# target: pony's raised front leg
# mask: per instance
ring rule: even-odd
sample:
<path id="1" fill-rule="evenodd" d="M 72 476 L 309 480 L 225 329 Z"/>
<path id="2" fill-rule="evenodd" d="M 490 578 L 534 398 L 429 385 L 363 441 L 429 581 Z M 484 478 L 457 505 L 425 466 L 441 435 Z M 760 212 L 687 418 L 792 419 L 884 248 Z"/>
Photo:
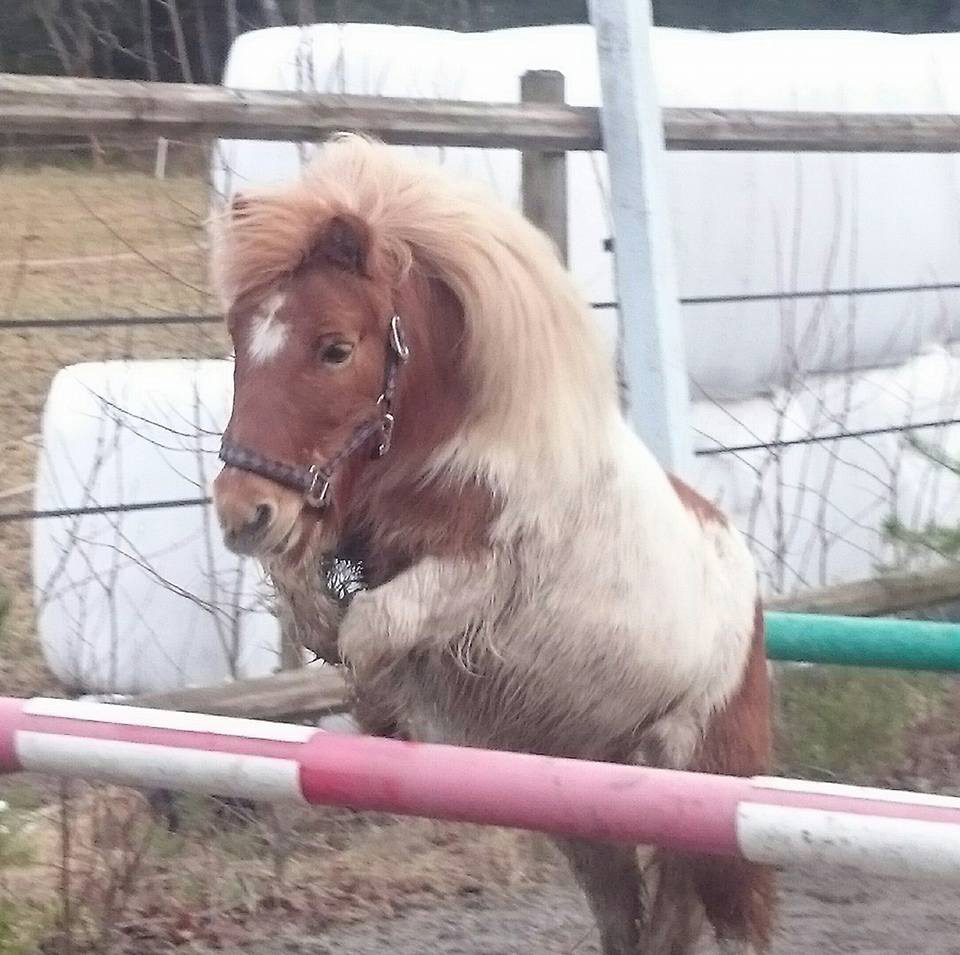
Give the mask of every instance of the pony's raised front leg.
<path id="1" fill-rule="evenodd" d="M 425 642 L 445 640 L 468 627 L 483 606 L 483 599 L 489 585 L 484 568 L 460 561 L 442 561 L 432 558 L 425 558 L 374 590 L 357 593 L 339 626 L 339 649 L 344 660 L 361 669 L 374 660 L 381 661 L 384 656 L 398 656 Z"/>
<path id="2" fill-rule="evenodd" d="M 556 839 L 555 843 L 569 861 L 577 881 L 584 893 L 599 929 L 603 955 L 640 955 L 640 932 L 643 915 L 641 874 L 636 849 L 629 846 L 618 846 L 573 839 Z"/>
<path id="3" fill-rule="evenodd" d="M 461 562 L 443 562 L 426 558 L 374 590 L 357 594 L 341 622 L 338 641 L 340 657 L 348 665 L 354 684 L 354 713 L 365 732 L 439 742 L 446 741 L 445 727 L 423 718 L 415 679 L 410 680 L 407 664 L 410 654 L 417 650 L 429 650 L 433 644 L 467 630 L 482 601 L 476 591 L 485 579 L 484 569 L 471 567 Z"/>

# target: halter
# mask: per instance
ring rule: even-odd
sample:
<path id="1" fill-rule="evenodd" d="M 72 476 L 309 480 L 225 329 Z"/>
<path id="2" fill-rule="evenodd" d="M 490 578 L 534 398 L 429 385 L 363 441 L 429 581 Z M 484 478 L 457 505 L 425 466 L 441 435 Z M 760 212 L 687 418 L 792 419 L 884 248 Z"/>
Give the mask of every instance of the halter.
<path id="1" fill-rule="evenodd" d="M 373 455 L 375 459 L 383 456 L 390 450 L 395 422 L 392 407 L 398 369 L 408 360 L 410 353 L 403 334 L 399 316 L 395 313 L 391 318 L 387 340 L 387 353 L 382 391 L 376 401 L 376 413 L 358 424 L 345 444 L 323 465 L 298 466 L 265 457 L 253 450 L 235 445 L 223 440 L 218 457 L 224 464 L 265 478 L 283 486 L 302 492 L 306 504 L 321 511 L 329 504 L 329 491 L 333 476 L 339 466 L 374 435 L 379 433 L 379 441 Z"/>

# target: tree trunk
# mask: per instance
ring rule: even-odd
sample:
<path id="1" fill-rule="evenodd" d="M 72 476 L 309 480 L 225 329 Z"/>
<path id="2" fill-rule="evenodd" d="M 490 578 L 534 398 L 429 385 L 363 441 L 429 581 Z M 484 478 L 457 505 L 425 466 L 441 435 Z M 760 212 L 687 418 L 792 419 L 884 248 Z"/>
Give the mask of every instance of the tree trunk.
<path id="1" fill-rule="evenodd" d="M 183 26 L 178 7 L 177 0 L 163 0 L 167 8 L 173 34 L 177 55 L 180 65 L 182 78 L 185 82 L 190 84 L 194 82 L 183 30 Z"/>
<path id="2" fill-rule="evenodd" d="M 230 44 L 234 41 L 239 33 L 239 24 L 236 0 L 225 0 L 225 9 L 227 33 Z"/>
<path id="3" fill-rule="evenodd" d="M 260 0 L 260 6 L 265 21 L 267 25 L 272 27 L 286 25 L 280 10 L 277 0 Z"/>
<path id="4" fill-rule="evenodd" d="M 298 21 L 299 25 L 304 26 L 312 24 L 316 22 L 317 18 L 314 0 L 298 0 Z"/>
<path id="5" fill-rule="evenodd" d="M 94 64 L 94 45 L 95 27 L 88 12 L 83 5 L 83 0 L 75 0 L 74 6 L 73 23 L 74 44 L 76 49 L 76 63 L 74 75 L 87 77 L 95 75 Z"/>
<path id="6" fill-rule="evenodd" d="M 213 65 L 213 52 L 210 47 L 210 38 L 203 9 L 203 0 L 194 0 L 195 13 L 197 28 L 197 39 L 200 51 L 200 62 L 203 82 L 210 84 L 217 82 L 216 72 Z"/>
<path id="7" fill-rule="evenodd" d="M 151 7 L 151 0 L 140 0 L 141 12 L 141 22 L 143 53 L 147 79 L 156 82 L 159 78 L 154 48 Z"/>

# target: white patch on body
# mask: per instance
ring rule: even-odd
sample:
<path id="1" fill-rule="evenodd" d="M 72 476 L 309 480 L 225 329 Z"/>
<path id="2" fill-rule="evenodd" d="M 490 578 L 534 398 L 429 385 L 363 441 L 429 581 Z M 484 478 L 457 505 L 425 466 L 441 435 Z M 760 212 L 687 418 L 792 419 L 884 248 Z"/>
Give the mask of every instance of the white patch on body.
<path id="1" fill-rule="evenodd" d="M 252 317 L 252 333 L 249 345 L 249 357 L 255 363 L 262 364 L 279 354 L 286 342 L 288 335 L 288 329 L 277 317 L 277 313 L 284 303 L 284 295 L 276 293 L 267 301 L 265 311 Z"/>
<path id="2" fill-rule="evenodd" d="M 742 536 L 723 523 L 703 522 L 684 506 L 657 463 L 620 416 L 612 411 L 604 427 L 593 428 L 593 462 L 585 452 L 577 472 L 554 468 L 545 484 L 542 471 L 516 455 L 500 514 L 490 533 L 498 547 L 487 561 L 426 558 L 355 601 L 341 625 L 340 649 L 355 664 L 374 663 L 387 647 L 400 656 L 415 646 L 447 641 L 452 634 L 476 631 L 478 622 L 496 621 L 495 627 L 477 632 L 490 650 L 509 659 L 516 672 L 540 673 L 555 686 L 564 683 L 574 699 L 586 700 L 598 724 L 609 725 L 612 734 L 631 731 L 625 721 L 639 721 L 668 706 L 671 711 L 650 730 L 663 747 L 668 765 L 686 768 L 713 713 L 728 701 L 740 684 L 752 642 L 757 588 L 754 566 Z M 473 473 L 495 473 L 504 456 L 487 468 L 474 465 Z M 576 676 L 589 669 L 591 681 Z"/>

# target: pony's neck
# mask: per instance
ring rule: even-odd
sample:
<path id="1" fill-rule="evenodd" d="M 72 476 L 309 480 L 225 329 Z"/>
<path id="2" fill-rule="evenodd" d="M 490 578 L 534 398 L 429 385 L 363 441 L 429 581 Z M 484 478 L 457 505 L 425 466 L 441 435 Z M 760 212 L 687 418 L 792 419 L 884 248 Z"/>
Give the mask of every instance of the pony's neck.
<path id="1" fill-rule="evenodd" d="M 459 475 L 433 465 L 435 449 L 457 441 L 468 418 L 469 388 L 461 369 L 463 322 L 460 306 L 446 286 L 414 270 L 398 292 L 394 305 L 404 324 L 410 352 L 409 362 L 400 369 L 395 400 L 396 424 L 392 449 L 379 462 L 361 462 L 352 483 L 349 506 L 343 520 L 340 545 L 345 555 L 361 559 L 376 582 L 389 577 L 424 556 L 456 557 L 479 553 L 489 544 L 489 529 L 497 511 L 489 487 L 475 475 Z"/>
<path id="2" fill-rule="evenodd" d="M 473 557 L 512 537 L 534 531 L 558 539 L 566 533 L 571 507 L 575 510 L 618 470 L 621 444 L 630 440 L 618 403 L 613 358 L 605 354 L 602 339 L 564 275 L 557 276 L 557 300 L 551 303 L 553 324 L 522 326 L 521 310 L 513 306 L 520 327 L 500 342 L 505 367 L 529 369 L 529 377 L 508 382 L 494 396 L 477 379 L 484 377 L 464 361 L 471 344 L 458 298 L 442 283 L 413 272 L 396 300 L 410 337 L 411 358 L 398 385 L 396 440 L 388 458 L 362 470 L 342 538 L 356 543 L 367 564 L 382 566 L 377 576 L 388 576 L 424 556 Z"/>

